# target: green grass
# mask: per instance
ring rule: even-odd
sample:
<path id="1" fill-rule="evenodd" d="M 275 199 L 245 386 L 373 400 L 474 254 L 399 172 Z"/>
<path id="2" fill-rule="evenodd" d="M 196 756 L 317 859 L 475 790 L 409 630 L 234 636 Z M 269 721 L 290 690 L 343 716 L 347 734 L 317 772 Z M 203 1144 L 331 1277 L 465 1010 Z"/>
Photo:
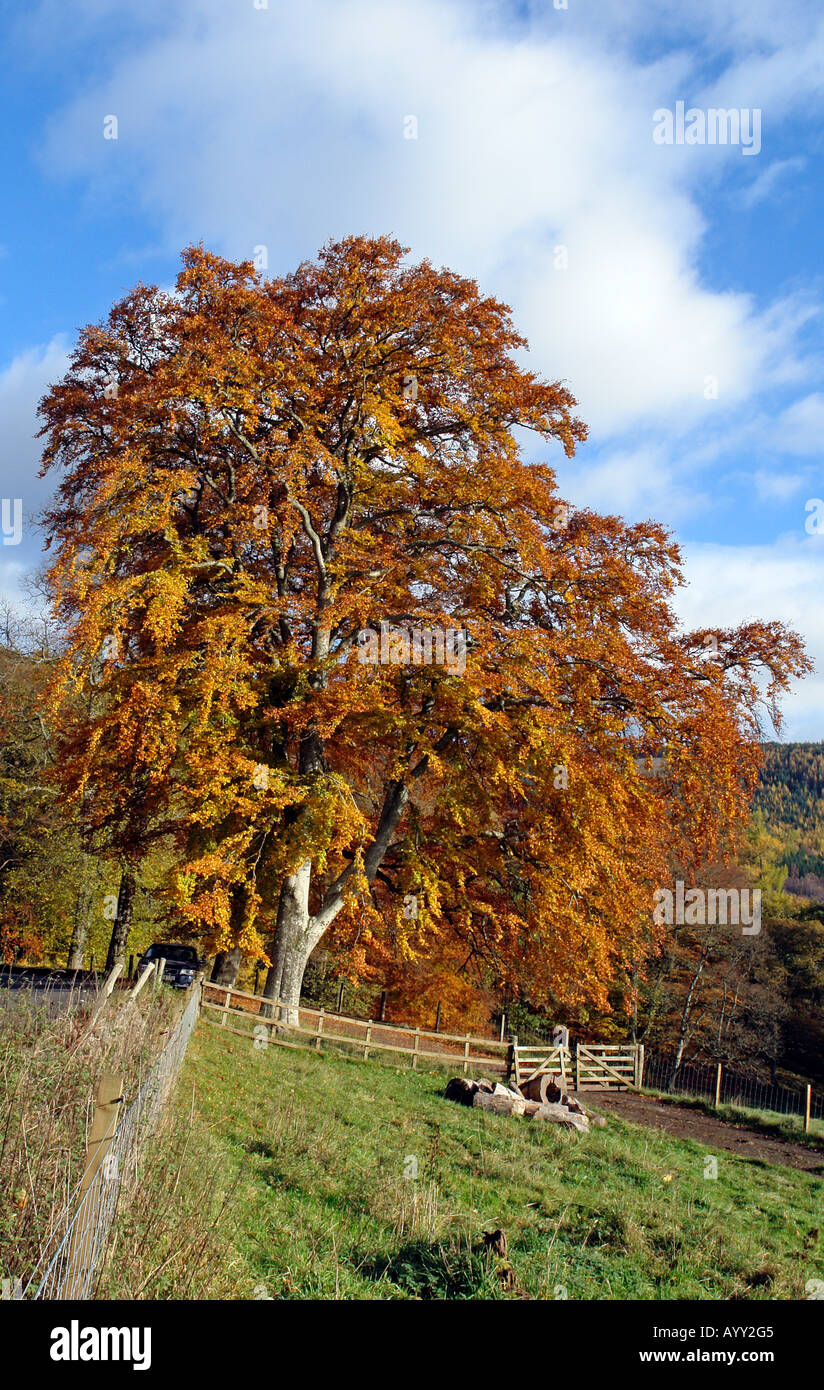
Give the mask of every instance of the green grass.
<path id="1" fill-rule="evenodd" d="M 498 1117 L 443 1101 L 444 1074 L 276 1047 L 258 1051 L 242 1039 L 201 1024 L 192 1040 L 172 1115 L 135 1198 L 124 1212 L 102 1290 L 103 1297 L 361 1299 L 411 1298 L 730 1299 L 799 1299 L 809 1278 L 824 1278 L 824 1254 L 818 1232 L 824 1213 L 824 1182 L 815 1175 L 746 1160 L 608 1117 L 608 1127 L 576 1139 L 550 1126 Z M 484 1251 L 483 1233 L 500 1227 L 508 1234 L 512 1289 L 506 1290 L 498 1260 Z M 718 1179 L 705 1177 L 706 1159 L 717 1157 Z"/>
<path id="2" fill-rule="evenodd" d="M 0 1011 L 0 1272 L 3 1278 L 28 1280 L 47 1239 L 73 1194 L 82 1174 L 97 1082 L 104 1069 L 122 1073 L 127 1104 L 133 1097 L 182 1010 L 181 998 L 165 987 L 157 992 L 146 990 L 133 1003 L 117 992 L 109 999 L 91 1035 L 83 1036 L 83 1015 L 50 1015 L 42 1000 L 22 991 Z"/>
<path id="3" fill-rule="evenodd" d="M 803 1117 L 769 1110 L 752 1108 L 739 1105 L 723 1103 L 717 1107 L 708 1099 L 675 1092 L 669 1092 L 645 1088 L 645 1093 L 688 1108 L 692 1108 L 735 1124 L 745 1124 L 747 1128 L 766 1135 L 786 1139 L 818 1149 L 824 1148 L 824 1120 L 811 1119 L 809 1132 L 805 1132 Z"/>

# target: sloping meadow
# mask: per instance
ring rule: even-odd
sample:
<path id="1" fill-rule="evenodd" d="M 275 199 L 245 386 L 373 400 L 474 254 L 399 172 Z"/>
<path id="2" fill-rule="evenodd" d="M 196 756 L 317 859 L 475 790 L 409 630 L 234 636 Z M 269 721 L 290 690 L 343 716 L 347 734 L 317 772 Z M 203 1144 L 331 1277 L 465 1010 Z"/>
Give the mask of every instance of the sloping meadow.
<path id="1" fill-rule="evenodd" d="M 135 1002 L 116 992 L 108 1001 L 90 1036 L 83 1038 L 84 1017 L 75 1013 L 53 1014 L 35 995 L 22 994 L 0 1012 L 0 1268 L 12 1296 L 18 1279 L 25 1285 L 46 1239 L 81 1179 L 98 1078 L 104 1070 L 122 1074 L 126 1102 L 135 1094 L 179 1014 L 181 1001 L 166 990 L 147 990 Z"/>
<path id="2" fill-rule="evenodd" d="M 387 1064 L 254 1045 L 201 1026 L 192 1041 L 165 1137 L 154 1145 L 141 1190 L 121 1215 L 115 1250 L 104 1277 L 105 1297 L 425 1299 L 804 1299 L 808 1280 L 824 1278 L 824 1263 L 818 1238 L 824 1188 L 821 1176 L 745 1160 L 608 1117 L 607 1126 L 580 1137 L 449 1103 L 442 1094 L 447 1075 L 440 1071 L 417 1073 Z"/>

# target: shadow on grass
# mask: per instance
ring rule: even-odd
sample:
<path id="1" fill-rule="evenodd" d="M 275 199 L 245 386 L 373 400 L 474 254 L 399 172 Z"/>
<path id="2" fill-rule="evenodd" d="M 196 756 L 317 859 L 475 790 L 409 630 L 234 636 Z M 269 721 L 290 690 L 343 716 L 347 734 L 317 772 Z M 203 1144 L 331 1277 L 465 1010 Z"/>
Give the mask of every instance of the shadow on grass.
<path id="1" fill-rule="evenodd" d="M 430 1244 L 421 1240 L 408 1243 L 390 1258 L 370 1258 L 359 1264 L 359 1272 L 364 1278 L 389 1282 L 411 1298 L 423 1300 L 487 1300 L 501 1298 L 501 1288 L 494 1271 L 494 1262 L 484 1251 L 459 1249 L 442 1244 Z"/>

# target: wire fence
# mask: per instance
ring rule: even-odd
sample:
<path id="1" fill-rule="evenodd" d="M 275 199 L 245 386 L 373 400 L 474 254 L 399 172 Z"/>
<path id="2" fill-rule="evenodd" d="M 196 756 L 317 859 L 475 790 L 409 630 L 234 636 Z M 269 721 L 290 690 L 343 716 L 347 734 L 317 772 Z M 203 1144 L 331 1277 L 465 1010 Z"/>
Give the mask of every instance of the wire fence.
<path id="1" fill-rule="evenodd" d="M 174 1033 L 164 1047 L 131 1104 L 120 1119 L 105 1156 L 84 1192 L 82 1179 L 56 1221 L 40 1253 L 37 1264 L 21 1296 L 38 1300 L 90 1299 L 124 1184 L 135 1181 L 139 1156 L 181 1066 L 199 1012 L 199 989 L 195 987 Z"/>
<path id="2" fill-rule="evenodd" d="M 721 1068 L 719 1103 L 750 1109 L 769 1111 L 784 1115 L 804 1117 L 806 1108 L 806 1088 L 799 1089 L 766 1082 L 731 1071 L 723 1064 Z M 683 1062 L 677 1066 L 675 1055 L 646 1051 L 643 1080 L 645 1088 L 711 1099 L 715 1101 L 718 1078 L 717 1063 Z M 812 1092 L 810 1099 L 810 1120 L 824 1120 L 824 1095 Z"/>

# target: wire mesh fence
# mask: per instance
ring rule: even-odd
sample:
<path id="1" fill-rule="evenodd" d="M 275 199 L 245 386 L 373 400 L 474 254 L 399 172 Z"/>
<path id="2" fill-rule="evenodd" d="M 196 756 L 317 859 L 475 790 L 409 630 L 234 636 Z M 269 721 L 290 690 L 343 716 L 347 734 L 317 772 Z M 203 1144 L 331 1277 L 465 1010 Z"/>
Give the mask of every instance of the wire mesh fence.
<path id="1" fill-rule="evenodd" d="M 87 1299 L 91 1297 L 122 1190 L 136 1179 L 139 1156 L 182 1063 L 199 1011 L 199 990 L 195 987 L 173 1035 L 164 1047 L 133 1100 L 120 1119 L 105 1155 L 84 1190 L 85 1175 L 62 1210 L 41 1250 L 36 1267 L 22 1292 L 22 1297 L 38 1300 Z"/>
<path id="2" fill-rule="evenodd" d="M 768 1111 L 783 1115 L 804 1117 L 806 1107 L 806 1090 L 783 1086 L 734 1072 L 721 1065 L 719 1103 L 748 1109 Z M 674 1055 L 647 1051 L 645 1056 L 644 1079 L 645 1088 L 715 1100 L 718 1081 L 717 1063 L 678 1062 Z M 810 1099 L 810 1120 L 824 1120 L 824 1095 L 812 1092 Z"/>

